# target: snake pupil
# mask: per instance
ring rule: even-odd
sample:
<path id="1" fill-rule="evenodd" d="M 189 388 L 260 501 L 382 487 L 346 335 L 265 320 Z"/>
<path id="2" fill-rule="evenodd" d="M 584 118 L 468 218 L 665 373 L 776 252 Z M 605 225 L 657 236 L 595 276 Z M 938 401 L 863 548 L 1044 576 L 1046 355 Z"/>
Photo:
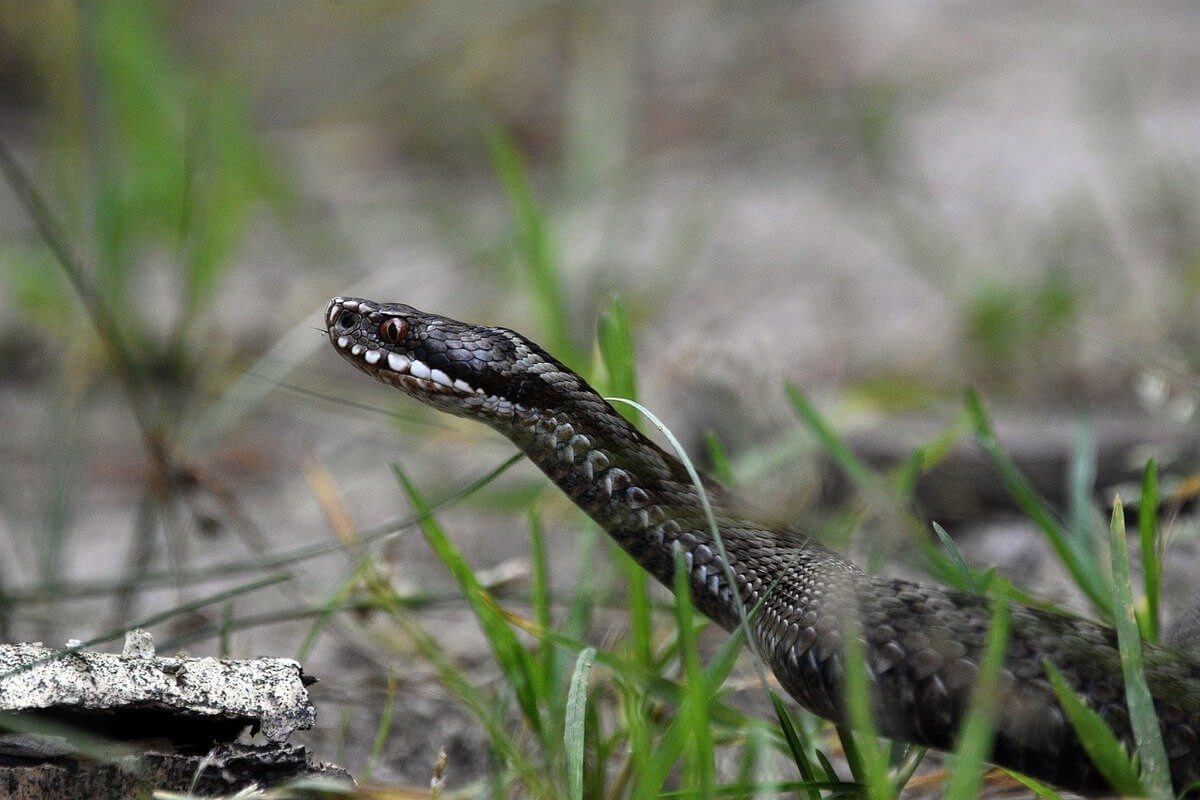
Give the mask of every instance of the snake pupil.
<path id="1" fill-rule="evenodd" d="M 384 322 L 380 327 L 380 335 L 387 341 L 394 344 L 399 342 L 406 333 L 407 323 L 398 317 L 394 317 Z"/>

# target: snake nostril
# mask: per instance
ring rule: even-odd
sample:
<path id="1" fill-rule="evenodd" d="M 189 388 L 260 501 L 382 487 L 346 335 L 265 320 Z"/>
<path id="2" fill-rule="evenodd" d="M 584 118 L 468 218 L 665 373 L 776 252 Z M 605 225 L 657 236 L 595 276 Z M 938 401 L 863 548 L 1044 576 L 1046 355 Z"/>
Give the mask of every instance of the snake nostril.
<path id="1" fill-rule="evenodd" d="M 341 332 L 348 332 L 357 326 L 360 320 L 360 314 L 350 311 L 344 311 L 337 319 L 335 323 L 336 329 Z"/>

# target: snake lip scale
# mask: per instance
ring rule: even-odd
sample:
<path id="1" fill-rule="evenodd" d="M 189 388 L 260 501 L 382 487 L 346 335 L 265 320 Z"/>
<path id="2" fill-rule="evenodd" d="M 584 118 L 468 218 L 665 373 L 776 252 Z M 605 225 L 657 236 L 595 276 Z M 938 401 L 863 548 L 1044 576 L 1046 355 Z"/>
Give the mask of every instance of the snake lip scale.
<path id="1" fill-rule="evenodd" d="M 870 680 L 872 712 L 880 732 L 890 738 L 950 750 L 969 707 L 991 617 L 985 598 L 933 585 L 867 575 L 842 557 L 790 528 L 761 524 L 743 512 L 736 498 L 720 484 L 705 483 L 729 562 L 721 562 L 697 493 L 684 466 L 631 426 L 579 376 L 521 334 L 502 328 L 472 325 L 397 304 L 338 296 L 328 306 L 325 322 L 332 347 L 360 370 L 441 411 L 480 421 L 502 433 L 661 583 L 671 587 L 677 552 L 681 550 L 697 608 L 728 630 L 738 626 L 738 598 L 748 608 L 761 605 L 750 626 L 758 648 L 785 690 L 799 703 L 823 718 L 845 721 L 843 641 L 848 629 L 862 640 Z M 1069 684 L 1131 750 L 1133 743 L 1115 631 L 1093 621 L 1014 604 L 991 762 L 1090 796 L 1112 792 L 1063 714 L 1046 676 L 1044 662 L 1052 662 Z M 1145 672 L 1158 716 L 1175 787 L 1186 787 L 1200 779 L 1200 663 L 1188 654 L 1144 644 Z"/>

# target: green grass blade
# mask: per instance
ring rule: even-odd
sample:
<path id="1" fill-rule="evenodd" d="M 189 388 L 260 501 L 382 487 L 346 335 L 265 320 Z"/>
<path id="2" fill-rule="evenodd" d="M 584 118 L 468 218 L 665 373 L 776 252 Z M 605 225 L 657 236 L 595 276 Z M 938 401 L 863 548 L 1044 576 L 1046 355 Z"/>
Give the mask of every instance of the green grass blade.
<path id="1" fill-rule="evenodd" d="M 1094 535 L 1095 529 L 1093 494 L 1096 482 L 1097 456 L 1093 426 L 1084 420 L 1077 422 L 1068 480 L 1068 518 L 1067 530 L 1077 550 L 1097 571 L 1101 571 L 1098 546 L 1104 542 Z"/>
<path id="2" fill-rule="evenodd" d="M 857 624 L 848 625 L 843 635 L 844 642 L 846 710 L 850 724 L 849 729 L 839 727 L 839 733 L 856 781 L 861 785 L 867 800 L 895 800 L 895 790 L 888 774 L 888 759 L 880 743 L 871 710 L 871 687 L 868 675 L 864 649 Z"/>
<path id="3" fill-rule="evenodd" d="M 962 558 L 961 553 L 952 539 L 942 526 L 936 522 L 932 522 L 932 526 L 950 560 L 958 572 L 963 584 L 969 586 L 978 594 L 983 594 L 982 589 L 977 582 L 973 573 Z"/>
<path id="4" fill-rule="evenodd" d="M 636 400 L 638 396 L 638 385 L 632 326 L 627 310 L 619 298 L 614 297 L 599 319 L 597 339 L 598 347 L 605 372 L 604 393 Z M 622 407 L 617 410 L 634 426 L 640 428 L 643 420 L 633 409 Z"/>
<path id="5" fill-rule="evenodd" d="M 732 671 L 742 651 L 744 640 L 741 636 L 729 636 L 722 645 L 720 649 L 704 669 L 704 678 L 706 682 L 708 694 L 714 698 L 718 695 L 724 682 Z"/>
<path id="6" fill-rule="evenodd" d="M 604 797 L 604 786 L 607 776 L 605 768 L 610 754 L 606 747 L 612 737 L 605 737 L 601 719 L 601 709 L 597 703 L 585 703 L 584 708 L 584 742 L 595 742 L 596 746 L 582 753 L 581 766 L 583 770 L 583 792 L 589 797 Z"/>
<path id="7" fill-rule="evenodd" d="M 629 763 L 626 768 L 631 776 L 641 776 L 650 774 L 654 753 L 651 731 L 652 727 L 648 712 L 648 702 L 638 683 L 634 681 L 624 680 L 619 677 L 616 682 L 620 703 L 620 726 L 626 731 L 629 750 Z"/>
<path id="8" fill-rule="evenodd" d="M 815 781 L 815 775 L 805 747 L 796 729 L 790 713 L 778 695 L 774 690 L 769 690 L 768 694 L 780 725 L 793 761 L 805 782 L 810 784 Z M 819 800 L 820 792 L 814 789 L 809 789 L 808 794 L 811 800 Z M 836 775 L 827 773 L 827 777 L 836 777 Z"/>
<path id="9" fill-rule="evenodd" d="M 928 753 L 928 748 L 923 746 L 908 745 L 904 747 L 903 756 L 893 769 L 893 783 L 896 787 L 897 793 L 902 792 L 907 784 L 921 764 Z"/>
<path id="10" fill-rule="evenodd" d="M 1144 614 L 1139 616 L 1143 637 L 1152 642 L 1158 642 L 1160 631 L 1160 583 L 1161 557 L 1158 533 L 1158 488 L 1157 467 L 1154 459 L 1150 459 L 1145 466 L 1142 479 L 1141 496 L 1138 504 L 1139 518 L 1139 533 L 1143 570 L 1144 596 Z"/>
<path id="11" fill-rule="evenodd" d="M 1045 502 L 1036 492 L 1002 448 L 979 397 L 974 391 L 967 391 L 965 400 L 974 428 L 977 439 L 998 469 L 1007 488 L 1020 507 L 1040 529 L 1077 586 L 1083 591 L 1104 619 L 1113 619 L 1111 594 L 1103 579 L 1097 562 L 1087 559 L 1086 554 L 1080 551 L 1073 539 L 1069 538 Z"/>
<path id="12" fill-rule="evenodd" d="M 712 466 L 714 477 L 720 482 L 728 486 L 734 484 L 735 479 L 731 463 L 723 446 L 713 431 L 705 432 L 705 440 L 706 446 Z"/>
<path id="13" fill-rule="evenodd" d="M 603 384 L 604 392 L 636 400 L 638 387 L 632 328 L 627 311 L 618 299 L 614 298 L 599 320 L 597 342 L 605 372 Z M 654 650 L 652 638 L 652 618 L 650 606 L 650 577 L 624 550 L 617 548 L 618 553 L 616 557 L 626 586 L 632 637 L 632 649 L 638 661 L 649 669 L 654 662 Z M 642 419 L 635 409 L 619 405 L 618 410 L 636 427 L 641 428 Z"/>
<path id="14" fill-rule="evenodd" d="M 816 758 L 825 774 L 829 780 L 834 780 L 837 776 L 837 772 L 823 751 L 816 749 L 815 754 Z M 858 785 L 854 784 L 856 790 L 855 795 L 861 795 Z"/>
<path id="15" fill-rule="evenodd" d="M 563 636 L 581 639 L 590 625 L 596 601 L 595 571 L 594 567 L 596 546 L 602 533 L 600 527 L 590 519 L 585 519 L 581 527 L 578 566 L 580 578 L 577 582 L 560 629 Z"/>
<path id="16" fill-rule="evenodd" d="M 646 417 L 667 439 L 684 465 L 699 496 L 713 540 L 725 571 L 726 580 L 732 585 L 736 585 L 712 507 L 709 501 L 705 487 L 686 452 L 669 428 L 650 411 L 636 402 L 622 398 L 606 398 L 611 401 L 630 405 Z M 763 660 L 758 652 L 756 643 L 751 633 L 749 622 L 750 617 L 739 594 L 735 591 L 733 595 L 739 618 L 739 627 L 737 633 L 744 635 L 753 657 L 754 665 L 761 685 L 768 695 L 773 694 L 768 685 L 763 666 Z M 763 599 L 770 595 L 766 592 Z"/>
<path id="17" fill-rule="evenodd" d="M 993 597 L 991 601 L 991 619 L 984 653 L 967 716 L 961 728 L 955 751 L 956 759 L 944 796 L 949 800 L 971 800 L 979 796 L 994 740 L 996 717 L 1000 701 L 999 678 L 1008 646 L 1010 630 L 1010 616 L 1007 598 Z"/>
<path id="18" fill-rule="evenodd" d="M 1034 779 L 1017 772 L 1002 768 L 1003 772 L 1032 791 L 1035 795 L 1043 800 L 1064 800 L 1057 792 Z"/>
<path id="19" fill-rule="evenodd" d="M 1138 749 L 1145 785 L 1154 800 L 1168 800 L 1174 796 L 1168 762 L 1157 716 L 1144 671 L 1142 643 L 1137 623 L 1128 562 L 1128 554 L 1123 509 L 1119 497 L 1115 499 L 1110 528 L 1110 545 L 1116 610 L 1115 621 L 1131 726 Z"/>
<path id="20" fill-rule="evenodd" d="M 892 481 L 897 497 L 906 502 L 910 501 L 916 489 L 917 484 L 925 467 L 925 453 L 923 449 L 917 449 L 900 465 L 893 472 Z"/>
<path id="21" fill-rule="evenodd" d="M 276 198 L 284 181 L 277 175 L 258 138 L 252 133 L 251 112 L 245 98 L 230 85 L 214 86 L 203 105 L 203 163 L 199 164 L 193 185 L 197 189 L 187 196 L 198 204 L 191 214 L 191 225 L 181 233 L 186 238 L 188 249 L 184 270 L 189 311 L 194 313 L 210 304 L 214 292 L 230 268 L 260 201 Z"/>
<path id="22" fill-rule="evenodd" d="M 995 567 L 979 570 L 967 568 L 970 572 L 969 581 L 962 572 L 963 564 L 953 562 L 950 556 L 929 544 L 925 544 L 922 550 L 927 560 L 926 568 L 930 575 L 939 581 L 961 591 L 987 595 L 994 594 L 1006 597 L 1019 604 L 1056 613 L 1060 610 L 1059 606 L 1051 602 L 1040 599 L 1016 587 L 1012 582 L 997 574 Z"/>
<path id="23" fill-rule="evenodd" d="M 549 579 L 549 569 L 541 517 L 535 505 L 531 506 L 528 513 L 528 522 L 530 533 L 530 546 L 532 561 L 532 603 L 535 623 L 543 630 L 550 630 L 552 626 L 551 609 L 551 595 Z M 539 681 L 538 692 L 542 697 L 549 697 L 552 693 L 556 675 L 556 653 L 554 647 L 545 641 L 539 645 L 540 668 L 538 672 Z"/>
<path id="24" fill-rule="evenodd" d="M 582 367 L 581 359 L 570 334 L 567 311 L 557 257 L 545 213 L 535 200 L 523 161 L 515 143 L 506 133 L 498 132 L 489 137 L 493 168 L 504 186 L 514 218 L 517 244 L 526 271 L 544 338 L 543 343 L 567 365 L 577 370 Z"/>
<path id="25" fill-rule="evenodd" d="M 395 675 L 389 674 L 385 697 L 385 703 L 375 737 L 359 781 L 365 784 L 369 784 L 376 764 L 383 753 L 392 724 L 397 683 Z"/>
<path id="26" fill-rule="evenodd" d="M 649 757 L 642 760 L 644 767 L 637 772 L 638 779 L 630 796 L 636 800 L 648 800 L 661 797 L 660 790 L 667 777 L 671 774 L 680 758 L 689 750 L 689 756 L 694 748 L 689 748 L 695 716 L 693 712 L 696 699 L 710 694 L 714 685 L 723 679 L 725 667 L 719 665 L 723 658 L 718 658 L 718 662 L 709 667 L 702 679 L 706 686 L 703 690 L 689 692 L 686 686 L 672 686 L 666 681 L 656 681 L 650 686 L 651 691 L 671 687 L 675 691 L 661 695 L 669 701 L 676 704 L 680 709 L 661 737 L 658 745 Z M 735 728 L 744 728 L 748 721 L 734 712 L 730 715 L 728 708 L 714 700 L 707 702 L 709 709 L 709 721 L 705 726 L 704 735 L 710 735 L 708 728 L 714 722 L 728 723 Z M 697 793 L 694 786 L 685 791 Z"/>
<path id="27" fill-rule="evenodd" d="M 919 450 L 922 472 L 930 470 L 944 462 L 953 450 L 954 446 L 972 429 L 971 421 L 968 412 L 964 410 L 948 425 L 946 429 L 932 440 L 923 445 Z"/>
<path id="28" fill-rule="evenodd" d="M 686 729 L 690 718 L 679 714 L 667 727 L 652 755 L 647 769 L 639 775 L 631 793 L 633 800 L 654 800 L 660 797 L 661 787 L 674 768 L 684 750 L 689 731 Z"/>
<path id="29" fill-rule="evenodd" d="M 647 573 L 623 550 L 618 561 L 625 579 L 627 602 L 631 629 L 631 649 L 637 662 L 648 670 L 653 669 L 655 658 L 653 635 L 653 617 L 651 603 L 650 586 Z"/>
<path id="30" fill-rule="evenodd" d="M 1065 716 L 1073 728 L 1093 763 L 1118 794 L 1129 796 L 1146 796 L 1139 777 L 1127 752 L 1111 729 L 1101 717 L 1084 703 L 1053 664 L 1046 659 L 1044 667 Z"/>
<path id="31" fill-rule="evenodd" d="M 393 471 L 421 519 L 420 525 L 430 546 L 458 583 L 461 591 L 470 604 L 491 648 L 496 661 L 513 691 L 524 716 L 531 729 L 540 737 L 545 733 L 538 702 L 536 669 L 528 652 L 521 644 L 508 624 L 486 597 L 486 593 L 469 565 L 434 518 L 427 502 L 398 464 L 393 466 Z"/>
<path id="32" fill-rule="evenodd" d="M 791 404 L 797 415 L 816 437 L 838 465 L 858 486 L 873 486 L 876 481 L 874 472 L 852 453 L 816 408 L 796 385 L 789 382 L 785 384 L 785 391 Z"/>
<path id="33" fill-rule="evenodd" d="M 684 683 L 684 694 L 679 716 L 686 721 L 688 733 L 685 749 L 687 767 L 685 774 L 700 797 L 711 797 L 715 783 L 714 747 L 709 716 L 709 696 L 708 685 L 701 667 L 697 647 L 694 611 L 691 599 L 690 574 L 685 566 L 682 551 L 676 551 L 673 587 L 675 598 L 675 614 L 680 646 L 680 658 Z"/>
<path id="34" fill-rule="evenodd" d="M 174 251 L 173 264 L 182 270 L 183 322 L 211 301 L 213 292 L 229 268 L 260 200 L 266 199 L 277 182 L 251 124 L 249 110 L 231 84 L 217 85 L 176 66 L 157 4 L 139 0 L 115 0 L 98 5 L 90 27 L 96 81 L 104 101 L 97 108 L 101 124 L 111 127 L 115 149 L 102 148 L 98 155 L 94 224 L 100 257 L 95 274 L 114 308 L 127 309 L 134 284 L 137 249 L 144 241 Z"/>
<path id="35" fill-rule="evenodd" d="M 564 729 L 564 743 L 567 759 L 569 794 L 569 800 L 583 800 L 584 747 L 585 743 L 584 726 L 589 677 L 595 660 L 596 650 L 590 647 L 579 654 L 571 680 L 567 702 Z"/>

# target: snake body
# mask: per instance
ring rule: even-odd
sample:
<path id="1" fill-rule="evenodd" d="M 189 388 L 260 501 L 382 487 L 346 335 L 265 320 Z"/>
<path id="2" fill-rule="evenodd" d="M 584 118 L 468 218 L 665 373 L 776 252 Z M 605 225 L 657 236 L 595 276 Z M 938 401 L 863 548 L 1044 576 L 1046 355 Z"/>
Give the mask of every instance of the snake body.
<path id="1" fill-rule="evenodd" d="M 503 328 L 470 325 L 398 304 L 339 297 L 329 304 L 326 324 L 333 347 L 359 369 L 437 409 L 483 422 L 505 435 L 654 577 L 671 587 L 677 550 L 681 552 L 697 608 L 728 630 L 739 625 L 738 598 L 746 608 L 760 606 L 750 625 L 759 649 L 786 692 L 814 713 L 837 722 L 845 721 L 843 638 L 848 630 L 860 631 L 872 693 L 872 711 L 879 731 L 890 738 L 950 750 L 969 706 L 991 619 L 986 599 L 928 584 L 869 576 L 836 553 L 789 529 L 757 524 L 739 512 L 736 498 L 715 482 L 705 485 L 730 569 L 722 562 L 697 492 L 683 464 L 637 431 L 580 377 L 522 335 Z M 1093 795 L 1110 790 L 1066 719 L 1047 679 L 1045 661 L 1054 664 L 1070 685 L 1131 750 L 1133 742 L 1115 631 L 1092 621 L 1016 605 L 1011 609 L 1011 634 L 1003 668 L 992 761 L 1070 790 Z M 1175 786 L 1181 790 L 1200 778 L 1200 663 L 1184 654 L 1146 644 L 1144 659 Z"/>

